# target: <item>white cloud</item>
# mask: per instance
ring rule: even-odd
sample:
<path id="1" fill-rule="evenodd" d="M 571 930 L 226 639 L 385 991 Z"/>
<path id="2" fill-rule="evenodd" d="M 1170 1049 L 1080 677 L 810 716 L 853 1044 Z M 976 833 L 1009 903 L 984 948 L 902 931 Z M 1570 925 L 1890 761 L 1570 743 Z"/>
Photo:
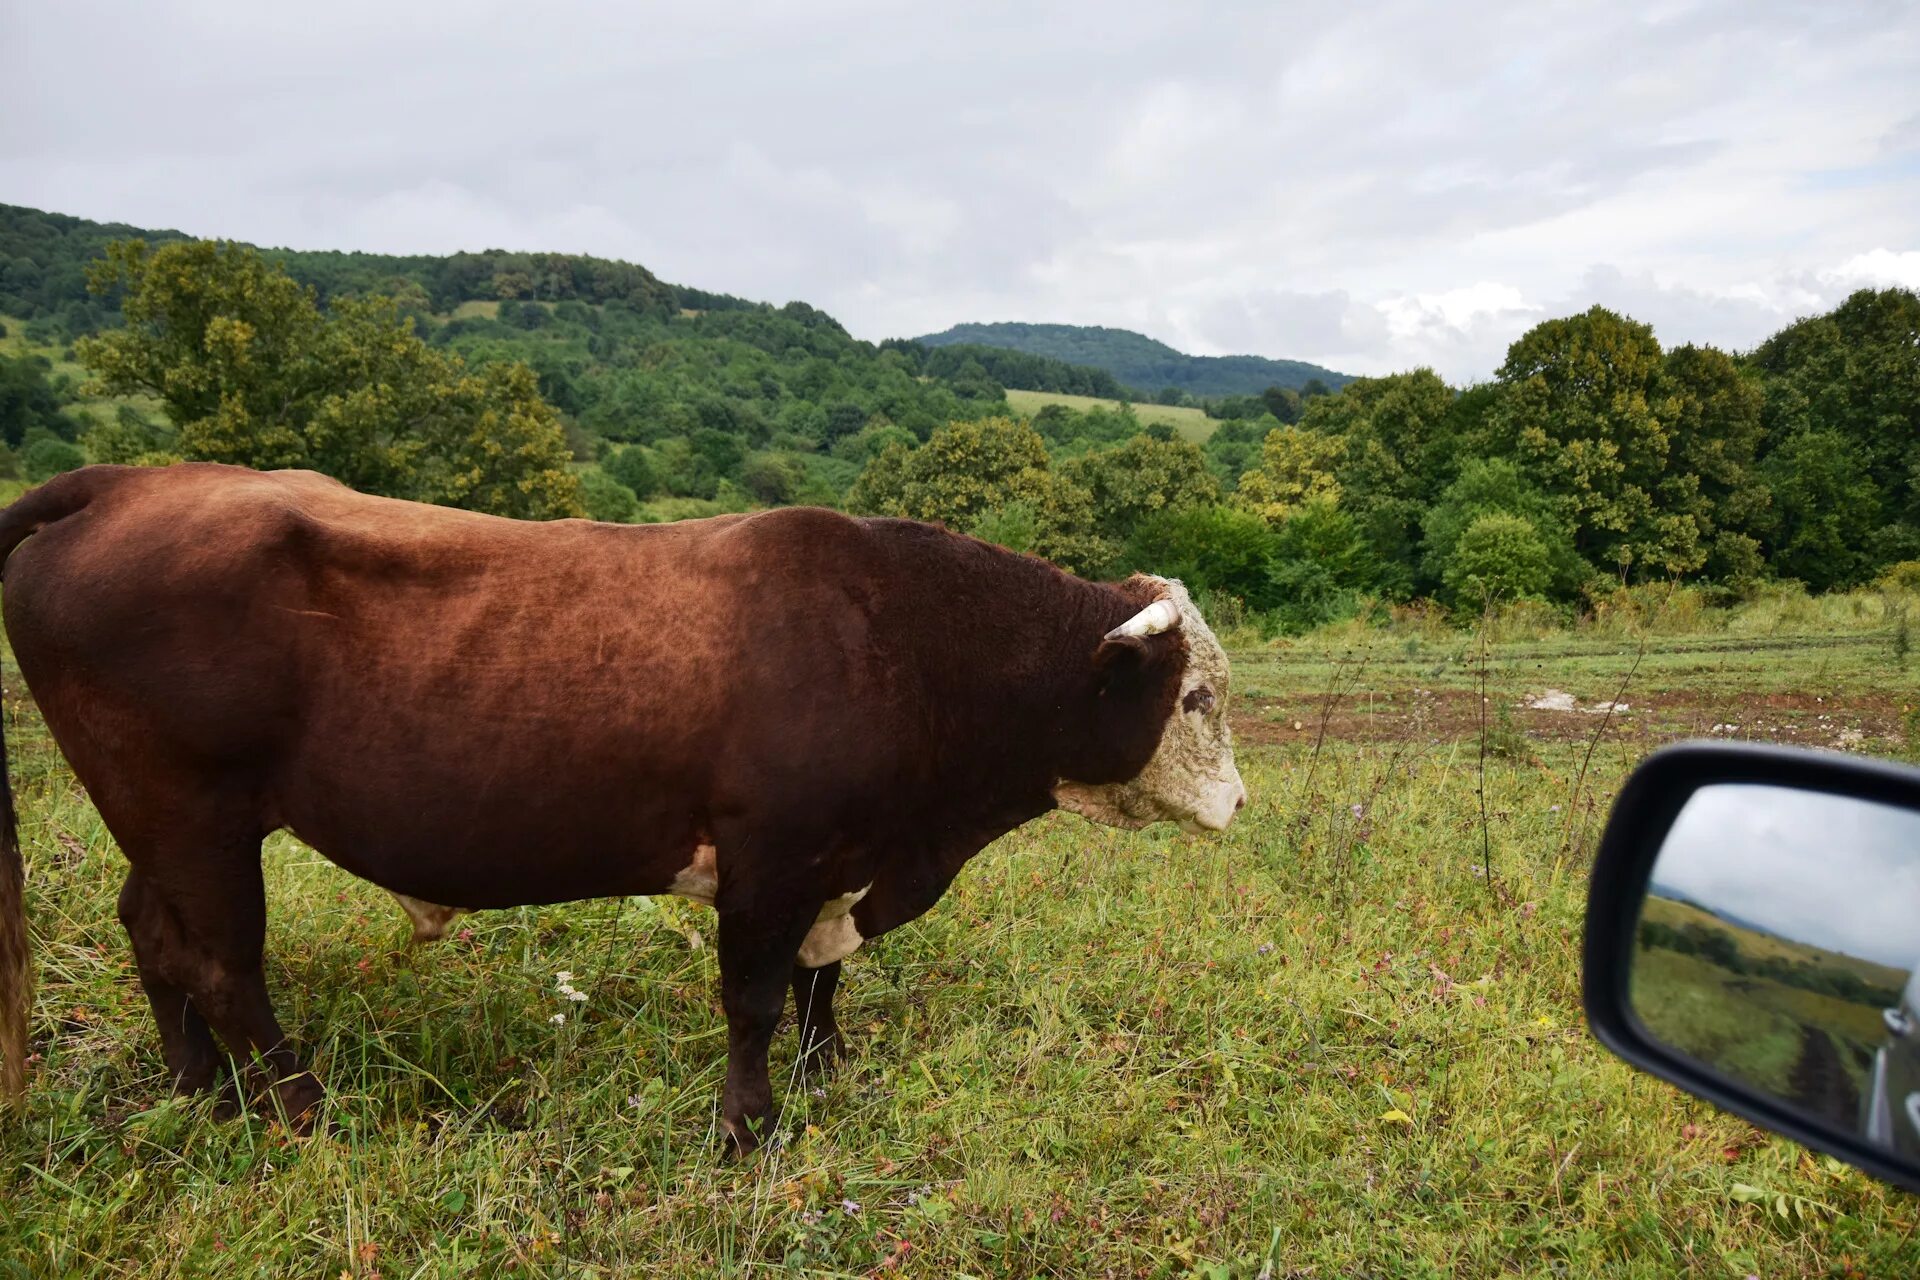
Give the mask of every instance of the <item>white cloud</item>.
<path id="1" fill-rule="evenodd" d="M 1773 786 L 1722 784 L 1703 788 L 1690 797 L 1661 847 L 1653 872 L 1654 883 L 1702 905 L 1790 939 L 1909 970 L 1920 961 L 1912 923 L 1920 913 L 1920 814 L 1874 802 Z"/>
<path id="2" fill-rule="evenodd" d="M 0 198 L 65 212 L 292 246 L 423 252 L 488 247 L 573 249 L 632 259 L 675 281 L 777 301 L 803 297 L 874 339 L 975 319 L 1060 320 L 1139 327 L 1197 352 L 1253 351 L 1377 373 L 1429 362 L 1456 380 L 1486 375 L 1528 323 L 1602 301 L 1654 323 L 1663 342 L 1710 341 L 1741 348 L 1864 282 L 1914 283 L 1920 245 L 1920 23 L 1894 2 L 1808 8 L 1778 0 L 1681 0 L 1650 13 L 1632 6 L 1505 1 L 1461 9 L 1396 0 L 1356 7 L 985 3 L 958 15 L 872 2 L 663 6 L 595 0 L 568 8 L 343 3 L 319 8 L 162 0 L 135 25 L 102 0 L 9 8 L 0 19 Z"/>
<path id="3" fill-rule="evenodd" d="M 1920 289 L 1920 250 L 1897 252 L 1882 247 L 1850 258 L 1832 271 L 1829 276 L 1837 281 L 1856 286 L 1896 285 L 1911 289 Z"/>

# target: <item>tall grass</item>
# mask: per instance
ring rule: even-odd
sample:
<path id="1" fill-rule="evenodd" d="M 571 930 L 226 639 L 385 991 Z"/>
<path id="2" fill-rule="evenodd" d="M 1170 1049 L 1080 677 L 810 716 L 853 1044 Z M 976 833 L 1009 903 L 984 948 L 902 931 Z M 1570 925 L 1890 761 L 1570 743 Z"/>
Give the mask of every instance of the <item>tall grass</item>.
<path id="1" fill-rule="evenodd" d="M 112 905 L 124 863 L 7 670 L 8 735 L 23 821 L 40 993 L 32 1024 L 39 1061 L 25 1112 L 0 1123 L 0 1273 L 27 1276 L 997 1276 L 1910 1275 L 1920 1271 L 1916 1202 L 1633 1072 L 1598 1048 L 1581 1025 L 1577 960 L 1589 845 L 1567 839 L 1569 795 L 1584 754 L 1599 814 L 1643 745 L 1620 728 L 1589 744 L 1541 738 L 1486 756 L 1421 711 L 1428 667 L 1349 655 L 1270 695 L 1286 705 L 1337 686 L 1347 707 L 1371 699 L 1395 731 L 1367 742 L 1326 735 L 1240 751 L 1253 802 L 1224 837 L 1113 831 L 1054 814 L 984 852 L 934 912 L 853 958 L 840 997 L 853 1056 L 827 1081 L 794 1070 L 790 1031 L 774 1049 L 784 1104 L 778 1143 L 743 1166 L 718 1160 L 716 1100 L 725 1057 L 708 913 L 678 900 L 637 899 L 480 914 L 449 943 L 408 951 L 404 921 L 384 896 L 281 836 L 269 845 L 269 977 L 282 1017 L 330 1085 L 331 1136 L 296 1141 L 260 1118 L 220 1123 L 203 1103 L 167 1101 L 156 1038 Z M 1498 699 L 1535 661 L 1495 645 L 1482 676 Z M 1840 698 L 1867 693 L 1872 667 L 1839 665 L 1821 678 Z M 1810 679 L 1826 653 L 1812 645 L 1764 656 Z M 574 1005 L 555 994 L 562 969 L 589 1000 Z M 1626 668 L 1621 658 L 1593 681 L 1610 692 Z"/>

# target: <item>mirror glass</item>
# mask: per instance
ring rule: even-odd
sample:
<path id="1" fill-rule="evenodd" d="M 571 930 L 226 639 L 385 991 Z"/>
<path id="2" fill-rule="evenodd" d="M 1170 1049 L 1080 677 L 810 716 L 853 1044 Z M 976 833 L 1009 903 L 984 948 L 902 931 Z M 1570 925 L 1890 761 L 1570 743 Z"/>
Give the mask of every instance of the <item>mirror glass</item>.
<path id="1" fill-rule="evenodd" d="M 1767 1095 L 1826 1128 L 1854 1134 L 1905 1157 L 1920 1158 L 1920 852 L 1920 813 L 1851 797 L 1763 784 L 1720 784 L 1694 791 L 1660 848 L 1638 925 L 1630 989 L 1634 1012 L 1647 1033 L 1749 1091 Z"/>

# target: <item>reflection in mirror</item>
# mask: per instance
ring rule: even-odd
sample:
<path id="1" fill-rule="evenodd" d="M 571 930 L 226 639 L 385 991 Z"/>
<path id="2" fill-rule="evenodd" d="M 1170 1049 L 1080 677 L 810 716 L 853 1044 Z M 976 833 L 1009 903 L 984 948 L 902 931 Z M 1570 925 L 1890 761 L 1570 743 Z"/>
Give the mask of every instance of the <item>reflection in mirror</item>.
<path id="1" fill-rule="evenodd" d="M 1634 1012 L 1648 1034 L 1744 1087 L 1792 1107 L 1824 1127 L 1858 1135 L 1907 1157 L 1920 1158 L 1920 814 L 1866 800 L 1770 785 L 1719 784 L 1693 792 L 1659 851 L 1638 928 L 1630 990 Z"/>

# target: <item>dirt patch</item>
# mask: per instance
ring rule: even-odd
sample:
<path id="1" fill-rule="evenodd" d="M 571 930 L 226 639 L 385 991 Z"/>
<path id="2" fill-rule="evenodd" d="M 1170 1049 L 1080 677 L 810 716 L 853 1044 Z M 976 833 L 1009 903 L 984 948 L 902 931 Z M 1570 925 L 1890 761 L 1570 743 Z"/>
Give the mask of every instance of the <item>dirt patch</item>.
<path id="1" fill-rule="evenodd" d="M 1490 728 L 1502 721 L 1534 740 L 1585 741 L 1604 726 L 1607 735 L 1656 743 L 1682 738 L 1710 737 L 1841 748 L 1899 738 L 1902 703 L 1892 695 L 1830 696 L 1740 691 L 1693 694 L 1683 690 L 1652 690 L 1627 699 L 1627 708 L 1605 712 L 1606 699 L 1577 704 L 1574 711 L 1527 706 L 1541 691 L 1489 693 L 1484 719 Z M 1411 737 L 1444 741 L 1478 734 L 1483 719 L 1478 692 L 1470 689 L 1355 694 L 1332 698 L 1323 692 L 1282 698 L 1254 698 L 1241 703 L 1232 721 L 1237 741 L 1263 745 L 1312 744 L 1323 730 L 1328 741 L 1395 741 Z"/>
<path id="2" fill-rule="evenodd" d="M 1790 1084 L 1793 1100 L 1810 1113 L 1845 1131 L 1853 1131 L 1859 1126 L 1860 1104 L 1858 1092 L 1846 1071 L 1832 1039 L 1821 1029 L 1804 1025 L 1801 1029 L 1801 1053 L 1791 1073 Z"/>

